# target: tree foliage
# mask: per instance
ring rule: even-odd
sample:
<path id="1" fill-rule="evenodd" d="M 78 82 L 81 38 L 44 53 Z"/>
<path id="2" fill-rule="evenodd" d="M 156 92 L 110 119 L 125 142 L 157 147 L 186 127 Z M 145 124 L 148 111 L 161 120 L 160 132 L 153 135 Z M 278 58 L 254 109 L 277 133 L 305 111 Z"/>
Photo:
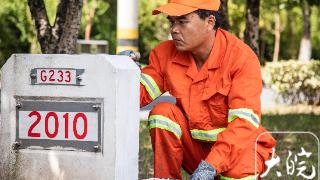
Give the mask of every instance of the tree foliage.
<path id="1" fill-rule="evenodd" d="M 299 3 L 303 0 L 269 0 L 267 1 L 260 1 L 259 34 L 259 40 L 260 56 L 263 63 L 272 60 L 274 52 L 275 37 L 274 33 L 275 23 L 275 19 L 274 15 L 277 11 L 277 6 L 279 6 L 279 12 L 281 23 L 281 31 L 279 59 L 298 59 L 300 41 L 302 37 L 303 29 L 303 21 L 301 8 Z M 40 47 L 36 39 L 35 32 L 31 17 L 26 1 L 14 0 L 2 0 L 0 10 L 0 20 L 2 27 L 0 30 L 0 65 L 13 53 L 40 53 Z M 144 61 L 147 62 L 149 52 L 154 47 L 162 40 L 168 39 L 169 33 L 169 25 L 165 15 L 152 16 L 151 11 L 160 4 L 165 4 L 167 0 L 150 1 L 148 0 L 139 0 L 139 48 Z M 91 39 L 100 40 L 108 40 L 111 54 L 115 54 L 116 40 L 116 0 L 97 0 L 97 7 L 92 24 Z M 245 14 L 246 10 L 246 0 L 228 0 L 228 14 L 230 26 L 230 31 L 243 40 L 246 22 Z M 312 59 L 320 59 L 320 9 L 319 0 L 306 0 L 311 6 L 311 32 L 312 54 Z M 47 12 L 50 24 L 54 24 L 58 0 L 44 0 L 46 4 Z M 83 39 L 85 35 L 85 27 L 87 22 L 84 17 L 87 13 L 87 8 L 83 8 L 79 34 L 78 38 Z M 93 0 L 88 0 L 89 5 Z"/>
<path id="2" fill-rule="evenodd" d="M 244 34 L 244 40 L 253 50 L 256 54 L 258 56 L 260 55 L 259 42 L 258 43 L 259 37 L 259 22 L 260 4 L 260 0 L 247 0 L 246 7 L 247 11 L 246 12 L 246 28 Z"/>
<path id="3" fill-rule="evenodd" d="M 152 10 L 158 6 L 167 2 L 166 0 L 152 1 L 144 0 L 140 0 L 139 3 L 139 49 L 141 52 L 142 57 L 142 61 L 146 63 L 147 61 L 150 50 L 156 46 L 160 41 L 168 39 L 169 35 L 169 25 L 168 20 L 167 20 L 165 15 L 161 14 L 156 16 L 152 16 Z"/>
<path id="4" fill-rule="evenodd" d="M 279 59 L 297 59 L 299 53 L 300 41 L 302 37 L 303 29 L 303 21 L 301 8 L 298 0 L 272 0 L 268 1 L 261 1 L 260 30 L 260 47 L 262 51 L 262 57 L 264 61 L 271 61 L 272 59 L 273 49 L 275 41 L 274 38 L 274 32 L 275 22 L 274 15 L 277 10 L 276 6 L 280 7 L 281 33 Z M 317 6 L 312 1 L 311 25 L 311 29 L 312 55 L 311 59 L 319 59 L 316 49 L 320 46 L 315 46 L 316 40 L 320 38 L 320 33 L 317 23 L 317 18 L 319 15 L 317 11 Z M 265 48 L 261 48 L 262 45 Z"/>
<path id="5" fill-rule="evenodd" d="M 34 23 L 37 36 L 42 52 L 48 54 L 55 53 L 62 54 L 66 53 L 71 54 L 75 53 L 76 47 L 76 43 L 78 35 L 81 15 L 82 10 L 83 0 L 63 0 L 59 1 L 56 12 L 55 20 L 53 24 L 50 24 L 44 0 L 28 0 L 29 9 Z"/>
<path id="6" fill-rule="evenodd" d="M 221 12 L 221 16 L 222 22 L 221 27 L 226 30 L 229 31 L 230 29 L 229 17 L 228 8 L 228 0 L 221 0 L 221 3 L 219 11 Z"/>
<path id="7" fill-rule="evenodd" d="M 1 26 L 0 31 L 0 66 L 2 66 L 12 53 L 26 53 L 30 51 L 31 45 L 34 36 L 32 24 L 28 12 L 28 8 L 26 3 L 23 3 L 19 0 L 2 0 L 0 8 L 0 22 Z"/>
<path id="8" fill-rule="evenodd" d="M 91 34 L 90 38 L 94 40 L 107 40 L 109 44 L 109 53 L 113 54 L 117 51 L 115 51 L 116 47 L 116 36 L 117 16 L 116 18 L 117 12 L 117 0 L 97 0 L 97 3 L 95 15 L 93 19 L 92 25 Z M 84 39 L 85 37 L 85 28 L 88 22 L 86 18 L 81 18 L 81 23 L 80 28 L 79 39 Z M 88 8 L 84 6 L 83 11 L 83 17 L 87 16 L 88 12 Z M 92 3 L 92 0 L 88 0 L 88 4 Z"/>

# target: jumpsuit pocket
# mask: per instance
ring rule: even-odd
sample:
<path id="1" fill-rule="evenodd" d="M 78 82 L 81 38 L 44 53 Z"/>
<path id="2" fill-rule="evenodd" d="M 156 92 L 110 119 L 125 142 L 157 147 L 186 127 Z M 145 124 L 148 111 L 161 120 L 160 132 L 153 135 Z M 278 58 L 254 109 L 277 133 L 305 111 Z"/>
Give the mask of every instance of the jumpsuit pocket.
<path id="1" fill-rule="evenodd" d="M 223 88 L 219 89 L 215 88 L 207 88 L 205 93 L 203 94 L 202 99 L 205 102 L 211 118 L 215 126 L 221 127 L 225 127 L 227 125 L 228 105 L 228 96 L 227 98 L 230 89 L 228 86 L 227 88 Z"/>

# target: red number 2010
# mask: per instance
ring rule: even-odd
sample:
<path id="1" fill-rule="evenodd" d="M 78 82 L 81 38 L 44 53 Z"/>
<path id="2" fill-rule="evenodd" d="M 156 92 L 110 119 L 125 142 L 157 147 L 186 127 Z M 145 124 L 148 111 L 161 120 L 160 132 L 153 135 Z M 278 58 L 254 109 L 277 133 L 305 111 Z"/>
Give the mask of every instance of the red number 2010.
<path id="1" fill-rule="evenodd" d="M 88 128 L 87 129 L 88 124 L 86 115 L 85 114 L 80 112 L 80 113 L 75 114 L 73 121 L 73 130 L 74 136 L 78 139 L 83 139 L 86 137 Z M 57 136 L 59 129 L 59 121 L 58 116 L 56 112 L 48 112 L 45 117 L 45 134 L 50 138 L 54 138 Z M 41 120 L 41 114 L 37 111 L 31 111 L 28 116 L 31 117 L 35 116 L 37 118 L 36 119 L 32 124 L 28 130 L 28 137 L 40 137 L 40 132 L 34 132 L 34 129 L 38 124 Z M 67 140 L 68 136 L 69 138 L 68 129 L 69 113 L 65 113 L 63 116 L 65 123 L 65 129 L 64 136 Z M 80 117 L 83 121 L 84 126 L 82 134 L 79 134 L 77 130 L 77 125 Z M 49 121 L 51 121 L 54 120 L 54 131 L 52 132 L 49 131 Z"/>

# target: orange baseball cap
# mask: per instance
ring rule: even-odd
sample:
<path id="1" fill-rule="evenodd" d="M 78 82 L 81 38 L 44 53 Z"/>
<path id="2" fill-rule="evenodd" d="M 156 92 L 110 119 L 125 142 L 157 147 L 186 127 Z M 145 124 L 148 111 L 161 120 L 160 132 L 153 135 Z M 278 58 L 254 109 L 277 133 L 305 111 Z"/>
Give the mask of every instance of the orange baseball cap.
<path id="1" fill-rule="evenodd" d="M 218 11 L 220 6 L 220 0 L 168 0 L 168 3 L 157 8 L 153 10 L 152 14 L 155 15 L 162 13 L 164 13 L 170 16 L 181 16 L 190 13 L 199 9 L 210 10 L 214 11 Z"/>

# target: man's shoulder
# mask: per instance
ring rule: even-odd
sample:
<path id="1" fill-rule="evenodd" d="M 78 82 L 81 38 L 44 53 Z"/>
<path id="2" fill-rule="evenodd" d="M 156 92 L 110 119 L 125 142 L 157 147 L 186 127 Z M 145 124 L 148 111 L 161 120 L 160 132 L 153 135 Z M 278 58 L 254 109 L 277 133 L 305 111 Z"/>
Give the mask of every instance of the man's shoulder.
<path id="1" fill-rule="evenodd" d="M 224 35 L 229 46 L 229 48 L 231 48 L 233 52 L 238 53 L 242 55 L 247 57 L 248 58 L 257 58 L 253 50 L 243 41 L 239 38 L 233 34 L 225 30 L 221 30 Z"/>
<path id="2" fill-rule="evenodd" d="M 229 64 L 232 72 L 238 71 L 240 69 L 244 68 L 250 64 L 254 67 L 260 68 L 260 64 L 258 58 L 254 52 L 247 44 L 237 37 L 229 32 L 222 30 L 226 43 L 227 50 L 226 54 L 230 55 L 226 58 L 229 63 L 226 64 Z"/>

